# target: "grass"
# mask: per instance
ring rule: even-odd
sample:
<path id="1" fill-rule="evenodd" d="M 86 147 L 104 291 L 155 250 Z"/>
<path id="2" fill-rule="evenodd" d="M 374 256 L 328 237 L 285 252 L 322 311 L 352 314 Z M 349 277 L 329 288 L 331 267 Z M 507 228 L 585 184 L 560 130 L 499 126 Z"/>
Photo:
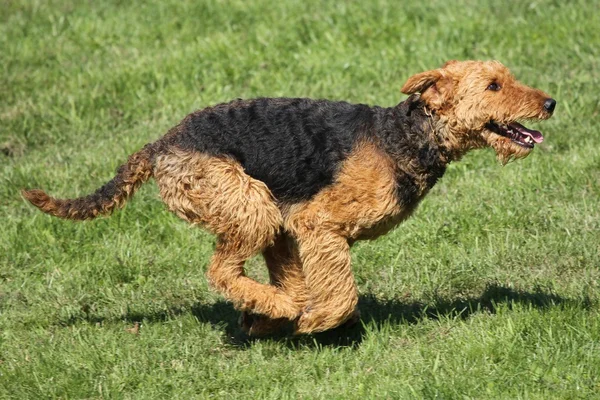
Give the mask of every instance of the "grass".
<path id="1" fill-rule="evenodd" d="M 417 1 L 401 4 L 392 0 L 335 2 L 205 1 L 4 1 L 0 6 L 0 354 L 0 398 L 403 398 L 587 399 L 600 397 L 600 321 L 598 312 L 600 268 L 600 142 L 599 129 L 600 14 L 594 1 Z M 439 66 L 447 59 L 493 59 L 506 63 L 521 81 L 549 92 L 559 101 L 555 117 L 538 125 L 547 138 L 529 158 L 500 168 L 491 151 L 475 152 L 453 165 L 410 220 L 386 237 L 354 246 L 354 268 L 361 295 L 362 326 L 309 337 L 247 340 L 236 326 L 236 312 L 206 285 L 204 274 L 214 241 L 205 231 L 190 227 L 166 211 L 153 184 L 146 185 L 124 209 L 107 219 L 78 223 L 49 218 L 22 201 L 20 188 L 42 187 L 60 196 L 83 195 L 106 181 L 130 153 L 158 137 L 192 110 L 238 97 L 307 96 L 390 106 L 403 99 L 398 90 L 410 74 Z M 261 259 L 250 260 L 249 271 L 260 280 L 266 278 Z M 140 322 L 139 335 L 129 331 Z"/>

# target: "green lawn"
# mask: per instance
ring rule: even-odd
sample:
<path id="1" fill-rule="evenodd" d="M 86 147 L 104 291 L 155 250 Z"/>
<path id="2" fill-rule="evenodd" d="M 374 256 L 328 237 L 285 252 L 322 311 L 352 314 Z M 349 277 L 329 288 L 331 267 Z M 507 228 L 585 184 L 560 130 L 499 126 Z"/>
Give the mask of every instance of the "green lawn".
<path id="1" fill-rule="evenodd" d="M 597 1 L 391 1 L 157 1 L 0 0 L 0 398 L 243 398 L 368 399 L 372 398 L 511 399 L 600 399 L 600 132 L 600 14 Z M 490 150 L 475 152 L 451 167 L 410 220 L 383 238 L 354 246 L 354 268 L 361 295 L 362 326 L 308 337 L 249 340 L 240 333 L 235 310 L 207 286 L 204 274 L 215 239 L 175 218 L 158 199 L 155 183 L 144 186 L 126 208 L 109 217 L 79 224 L 45 216 L 21 199 L 20 189 L 41 187 L 60 197 L 87 194 L 108 180 L 127 155 L 160 136 L 192 110 L 240 97 L 308 96 L 390 106 L 405 98 L 398 90 L 411 74 L 440 66 L 447 59 L 499 59 L 525 83 L 548 92 L 559 102 L 554 118 L 531 126 L 543 131 L 546 139 L 529 158 L 501 167 Z M 262 280 L 266 275 L 261 258 L 249 261 L 250 274 Z M 140 323 L 139 335 L 127 330 Z"/>

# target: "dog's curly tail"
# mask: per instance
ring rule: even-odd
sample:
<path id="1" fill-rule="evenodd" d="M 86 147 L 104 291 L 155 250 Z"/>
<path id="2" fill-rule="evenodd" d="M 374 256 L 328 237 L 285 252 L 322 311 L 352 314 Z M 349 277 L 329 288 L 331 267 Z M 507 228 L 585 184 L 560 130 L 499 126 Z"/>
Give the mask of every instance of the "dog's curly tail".
<path id="1" fill-rule="evenodd" d="M 57 199 L 50 196 L 40 189 L 28 190 L 22 190 L 22 195 L 30 202 L 44 212 L 61 218 L 75 220 L 85 220 L 92 219 L 100 215 L 110 214 L 115 208 L 123 206 L 139 187 L 153 175 L 153 168 L 154 148 L 152 144 L 148 144 L 139 151 L 129 156 L 127 163 L 118 168 L 116 176 L 110 181 L 90 195 L 74 199 Z"/>

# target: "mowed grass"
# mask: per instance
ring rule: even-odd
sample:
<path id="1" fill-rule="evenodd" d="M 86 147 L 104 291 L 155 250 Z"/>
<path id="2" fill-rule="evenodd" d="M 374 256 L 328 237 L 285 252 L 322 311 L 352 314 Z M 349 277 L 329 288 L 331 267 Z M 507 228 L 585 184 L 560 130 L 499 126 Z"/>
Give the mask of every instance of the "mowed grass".
<path id="1" fill-rule="evenodd" d="M 268 1 L 61 1 L 15 0 L 0 3 L 0 398 L 300 398 L 311 399 L 422 398 L 587 399 L 600 397 L 600 331 L 598 286 L 600 277 L 600 101 L 600 15 L 595 1 L 427 1 L 274 2 Z M 240 97 L 308 96 L 392 106 L 404 98 L 398 90 L 411 74 L 437 67 L 449 59 L 499 59 L 522 81 L 550 93 L 559 102 L 553 119 L 533 125 L 547 136 L 530 157 L 501 168 L 490 150 L 474 152 L 452 166 L 410 220 L 380 240 L 357 244 L 353 250 L 354 271 L 361 295 L 362 325 L 305 338 L 246 339 L 236 325 L 237 312 L 207 286 L 204 275 L 214 243 L 212 236 L 177 219 L 160 203 L 154 183 L 144 186 L 126 208 L 109 217 L 79 224 L 41 214 L 21 198 L 20 188 L 44 188 L 56 196 L 73 197 L 89 193 L 111 178 L 126 156 L 156 138 L 194 109 Z M 261 258 L 248 262 L 249 272 L 259 280 L 267 277 Z"/>

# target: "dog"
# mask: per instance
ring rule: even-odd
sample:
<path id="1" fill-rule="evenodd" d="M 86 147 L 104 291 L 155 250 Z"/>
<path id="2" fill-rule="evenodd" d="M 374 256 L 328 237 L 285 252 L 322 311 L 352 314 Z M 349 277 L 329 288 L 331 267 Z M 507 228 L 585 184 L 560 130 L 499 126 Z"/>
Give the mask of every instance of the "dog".
<path id="1" fill-rule="evenodd" d="M 23 196 L 43 212 L 66 219 L 85 220 L 108 214 L 125 203 L 141 184 L 154 177 L 160 190 L 160 196 L 170 210 L 186 221 L 203 226 L 218 237 L 208 271 L 209 282 L 242 312 L 242 328 L 251 335 L 269 334 L 278 331 L 283 323 L 294 323 L 294 333 L 305 334 L 328 330 L 359 318 L 357 307 L 358 295 L 351 267 L 350 248 L 356 240 L 377 238 L 409 217 L 423 198 L 443 175 L 448 163 L 459 160 L 468 150 L 492 147 L 502 163 L 527 156 L 543 138 L 541 133 L 521 125 L 518 121 L 548 119 L 553 113 L 557 102 L 544 92 L 519 83 L 505 66 L 496 61 L 449 61 L 440 68 L 412 75 L 400 90 L 410 97 L 393 107 L 387 108 L 342 102 L 294 98 L 260 98 L 252 100 L 237 100 L 196 111 L 185 118 L 158 141 L 146 145 L 119 168 L 115 177 L 91 195 L 74 199 L 56 199 L 39 190 L 23 191 Z M 269 270 L 270 284 L 262 284 L 245 276 L 244 261 L 260 251 Z"/>

